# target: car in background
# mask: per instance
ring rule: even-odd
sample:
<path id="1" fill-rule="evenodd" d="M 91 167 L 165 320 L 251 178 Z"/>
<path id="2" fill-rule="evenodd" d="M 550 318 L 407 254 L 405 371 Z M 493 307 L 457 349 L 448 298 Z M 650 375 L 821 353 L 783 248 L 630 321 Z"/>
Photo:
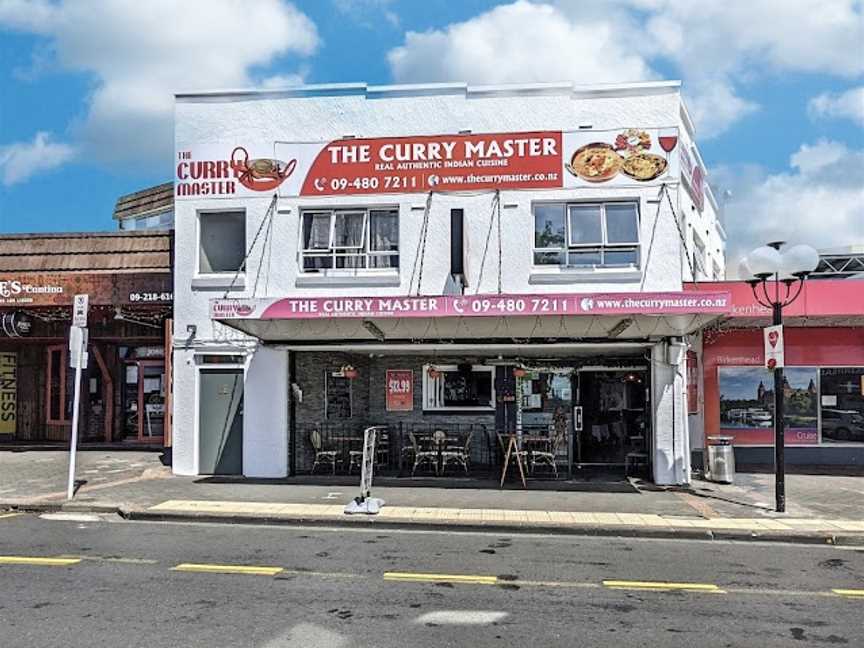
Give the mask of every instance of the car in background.
<path id="1" fill-rule="evenodd" d="M 822 408 L 822 437 L 838 441 L 864 441 L 864 414 L 856 410 L 845 410 L 829 408 Z"/>

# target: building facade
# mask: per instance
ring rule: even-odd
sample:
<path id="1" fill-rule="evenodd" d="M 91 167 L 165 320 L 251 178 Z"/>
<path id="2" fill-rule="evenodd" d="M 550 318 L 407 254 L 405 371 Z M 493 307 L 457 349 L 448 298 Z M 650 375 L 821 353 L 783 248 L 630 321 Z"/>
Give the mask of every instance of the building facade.
<path id="1" fill-rule="evenodd" d="M 503 444 L 513 435 L 532 469 L 561 476 L 599 465 L 619 471 L 642 470 L 660 484 L 688 482 L 690 456 L 683 362 L 687 336 L 728 311 L 728 294 L 685 294 L 682 282 L 724 275 L 725 239 L 677 81 L 616 86 L 579 87 L 568 84 L 493 87 L 458 84 L 378 87 L 362 85 L 312 86 L 284 91 L 182 94 L 176 97 L 175 222 L 174 471 L 179 474 L 231 473 L 276 478 L 322 468 L 351 471 L 359 432 L 366 425 L 380 425 L 385 432 L 379 452 L 382 469 L 442 472 L 443 444 L 464 459 L 466 473 L 500 469 Z M 418 465 L 427 437 L 442 440 L 429 466 Z"/>
<path id="2" fill-rule="evenodd" d="M 18 445 L 68 443 L 71 427 L 75 371 L 69 367 L 69 334 L 74 294 L 89 294 L 89 364 L 83 371 L 80 439 L 83 443 L 161 446 L 170 443 L 170 409 L 165 406 L 170 397 L 170 321 L 172 305 L 172 237 L 169 231 L 144 233 L 18 234 L 0 236 L 0 444 Z"/>
<path id="3" fill-rule="evenodd" d="M 864 465 L 864 281 L 852 279 L 823 279 L 805 282 L 800 297 L 784 311 L 785 362 L 784 373 L 786 463 L 799 465 L 844 467 Z M 732 310 L 729 317 L 705 329 L 693 344 L 697 368 L 692 377 L 691 393 L 699 395 L 692 400 L 691 440 L 694 451 L 700 455 L 710 435 L 732 436 L 737 463 L 755 465 L 773 464 L 774 426 L 774 395 L 773 374 L 765 368 L 763 328 L 771 323 L 771 312 L 756 302 L 749 286 L 743 282 L 687 286 L 694 291 L 728 290 L 732 297 Z"/>

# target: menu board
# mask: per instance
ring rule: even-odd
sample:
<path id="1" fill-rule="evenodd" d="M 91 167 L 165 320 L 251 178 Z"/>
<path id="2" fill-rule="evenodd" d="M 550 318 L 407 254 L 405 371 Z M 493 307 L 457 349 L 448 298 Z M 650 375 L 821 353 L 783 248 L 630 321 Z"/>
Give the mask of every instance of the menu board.
<path id="1" fill-rule="evenodd" d="M 386 411 L 413 411 L 413 370 L 387 370 L 386 375 Z"/>
<path id="2" fill-rule="evenodd" d="M 343 376 L 338 372 L 333 372 L 327 371 L 325 374 L 325 420 L 337 420 L 350 419 L 352 415 L 352 393 L 351 380 Z"/>

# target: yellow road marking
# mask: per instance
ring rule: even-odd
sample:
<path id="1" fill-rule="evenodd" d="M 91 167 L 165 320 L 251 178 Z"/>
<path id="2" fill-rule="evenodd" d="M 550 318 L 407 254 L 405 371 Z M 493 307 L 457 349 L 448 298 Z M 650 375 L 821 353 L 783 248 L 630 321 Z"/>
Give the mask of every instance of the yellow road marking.
<path id="1" fill-rule="evenodd" d="M 835 594 L 843 597 L 852 598 L 860 598 L 864 599 L 864 589 L 832 589 L 831 591 Z"/>
<path id="2" fill-rule="evenodd" d="M 609 580 L 602 581 L 603 586 L 612 589 L 648 590 L 649 591 L 683 591 L 713 593 L 726 593 L 715 584 L 693 583 L 667 582 L 645 581 Z"/>
<path id="3" fill-rule="evenodd" d="M 207 564 L 183 563 L 172 568 L 172 571 L 207 573 L 222 573 L 273 576 L 283 571 L 282 567 L 262 566 L 228 565 Z"/>
<path id="4" fill-rule="evenodd" d="M 51 558 L 39 557 L 17 556 L 0 556 L 0 565 L 4 564 L 9 565 L 26 565 L 49 566 L 67 566 L 79 563 L 81 558 Z"/>
<path id="5" fill-rule="evenodd" d="M 493 585 L 498 584 L 498 578 L 495 576 L 471 575 L 437 574 L 403 572 L 385 572 L 383 576 L 384 580 L 392 581 L 411 582 L 434 582 L 432 583 L 444 582 L 466 584 L 472 584 Z"/>
<path id="6" fill-rule="evenodd" d="M 0 514 L 0 519 L 10 518 L 15 517 L 21 515 L 20 513 L 15 512 L 11 512 L 9 513 L 4 513 Z"/>

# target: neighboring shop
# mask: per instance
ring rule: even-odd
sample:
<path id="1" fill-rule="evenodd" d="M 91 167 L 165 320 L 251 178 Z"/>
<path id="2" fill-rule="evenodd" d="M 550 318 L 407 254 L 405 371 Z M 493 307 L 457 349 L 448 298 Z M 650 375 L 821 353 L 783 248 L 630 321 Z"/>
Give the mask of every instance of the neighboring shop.
<path id="1" fill-rule="evenodd" d="M 68 338 L 74 294 L 89 294 L 89 363 L 82 376 L 81 439 L 83 443 L 170 444 L 170 415 L 165 403 L 169 396 L 170 354 L 165 353 L 172 307 L 171 234 L 167 232 L 138 233 L 28 234 L 0 236 L 0 439 L 0 444 L 41 444 L 66 442 L 71 429 L 74 369 L 69 368 Z"/>
<path id="2" fill-rule="evenodd" d="M 729 311 L 724 290 L 698 296 L 683 292 L 682 281 L 724 271 L 723 234 L 676 82 L 614 87 L 526 86 L 491 90 L 467 86 L 313 87 L 283 92 L 185 95 L 177 97 L 175 207 L 177 233 L 174 470 L 180 474 L 239 474 L 261 477 L 357 471 L 363 427 L 382 426 L 376 459 L 380 472 L 410 476 L 486 476 L 500 474 L 506 441 L 513 434 L 531 477 L 563 478 L 598 467 L 619 478 L 638 473 L 665 484 L 689 481 L 689 452 L 685 390 L 685 338 Z"/>
<path id="3" fill-rule="evenodd" d="M 784 373 L 786 462 L 792 464 L 825 465 L 864 465 L 864 282 L 857 280 L 812 280 L 805 283 L 802 295 L 784 312 L 785 338 L 785 364 Z M 733 437 L 737 462 L 747 464 L 771 464 L 773 460 L 774 430 L 774 374 L 764 367 L 764 345 L 762 327 L 770 324 L 771 312 L 756 303 L 749 286 L 742 282 L 695 285 L 696 290 L 729 290 L 732 295 L 732 316 L 703 331 L 701 358 L 703 399 L 701 403 L 705 437 L 720 434 Z"/>

